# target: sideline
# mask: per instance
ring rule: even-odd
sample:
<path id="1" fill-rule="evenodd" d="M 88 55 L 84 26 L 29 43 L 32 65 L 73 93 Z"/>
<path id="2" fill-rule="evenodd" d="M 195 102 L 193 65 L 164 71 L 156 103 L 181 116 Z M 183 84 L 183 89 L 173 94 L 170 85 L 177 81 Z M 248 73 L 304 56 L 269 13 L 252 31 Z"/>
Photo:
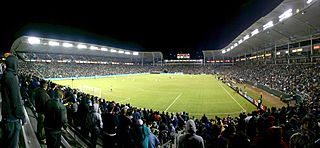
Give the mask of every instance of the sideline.
<path id="1" fill-rule="evenodd" d="M 223 87 L 220 83 L 222 82 L 218 81 L 219 86 L 223 88 L 225 92 L 227 92 L 228 95 L 239 105 L 242 109 L 242 111 L 247 112 L 240 104 L 237 100 L 236 102 L 236 99 Z"/>

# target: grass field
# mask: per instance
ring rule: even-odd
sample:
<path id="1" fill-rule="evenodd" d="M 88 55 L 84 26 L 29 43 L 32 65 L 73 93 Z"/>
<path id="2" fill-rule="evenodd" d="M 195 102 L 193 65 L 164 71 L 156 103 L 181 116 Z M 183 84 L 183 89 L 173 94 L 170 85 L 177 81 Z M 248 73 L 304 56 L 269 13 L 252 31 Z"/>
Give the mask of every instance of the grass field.
<path id="1" fill-rule="evenodd" d="M 169 75 L 147 74 L 145 75 L 117 76 L 104 78 L 90 79 L 78 79 L 73 81 L 71 80 L 62 80 L 54 81 L 55 83 L 83 90 L 87 93 L 93 93 L 107 100 L 113 100 L 122 103 L 129 103 L 133 106 L 161 111 L 176 112 L 186 111 L 192 116 L 199 118 L 201 116 L 205 113 L 208 117 L 212 118 L 216 115 L 221 116 L 228 116 L 226 115 L 237 116 L 242 111 L 250 112 L 257 108 L 243 98 L 226 85 L 216 79 L 211 75 Z M 109 91 L 111 87 L 113 91 Z"/>

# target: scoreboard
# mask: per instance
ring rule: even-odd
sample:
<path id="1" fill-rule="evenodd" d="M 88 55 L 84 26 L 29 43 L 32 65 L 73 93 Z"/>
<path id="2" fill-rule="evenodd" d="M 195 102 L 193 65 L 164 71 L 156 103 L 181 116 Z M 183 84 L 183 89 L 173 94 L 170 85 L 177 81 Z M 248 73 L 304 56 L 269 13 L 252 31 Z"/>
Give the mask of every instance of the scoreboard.
<path id="1" fill-rule="evenodd" d="M 190 59 L 190 54 L 188 53 L 186 54 L 177 54 L 177 59 Z"/>

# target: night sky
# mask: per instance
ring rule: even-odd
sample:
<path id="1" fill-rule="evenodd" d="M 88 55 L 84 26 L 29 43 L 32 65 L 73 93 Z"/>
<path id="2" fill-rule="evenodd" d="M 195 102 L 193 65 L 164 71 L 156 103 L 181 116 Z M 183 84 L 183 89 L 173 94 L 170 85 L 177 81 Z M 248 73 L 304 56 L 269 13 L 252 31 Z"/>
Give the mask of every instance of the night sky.
<path id="1" fill-rule="evenodd" d="M 87 0 L 84 5 L 80 6 L 73 4 L 64 5 L 58 4 L 54 6 L 47 4 L 29 6 L 22 4 L 9 11 L 1 10 L 0 14 L 1 18 L 0 35 L 1 42 L 0 47 L 2 51 L 9 50 L 14 40 L 20 36 L 24 35 L 28 35 L 85 42 L 117 47 L 131 50 L 142 51 L 162 51 L 165 59 L 174 59 L 177 53 L 190 53 L 192 58 L 202 58 L 201 50 L 216 49 L 221 49 L 227 45 L 243 31 L 260 18 L 266 15 L 282 2 L 282 0 L 228 0 L 221 2 L 217 2 L 213 1 L 209 2 L 177 3 L 134 3 L 122 2 L 122 4 L 94 4 Z"/>

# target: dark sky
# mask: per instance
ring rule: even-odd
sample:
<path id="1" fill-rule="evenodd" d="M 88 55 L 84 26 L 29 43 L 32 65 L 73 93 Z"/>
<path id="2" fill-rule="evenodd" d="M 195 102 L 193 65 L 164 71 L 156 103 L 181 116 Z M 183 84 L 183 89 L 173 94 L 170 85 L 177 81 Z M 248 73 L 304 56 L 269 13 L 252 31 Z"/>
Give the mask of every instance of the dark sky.
<path id="1" fill-rule="evenodd" d="M 219 49 L 224 47 L 240 34 L 244 30 L 261 17 L 267 14 L 283 1 L 281 0 L 226 0 L 218 2 L 213 1 L 209 2 L 177 3 L 156 3 L 152 4 L 146 3 L 134 3 L 122 2 L 122 4 L 94 4 L 87 0 L 85 5 L 79 6 L 72 4 L 64 5 L 60 4 L 52 6 L 48 3 L 41 6 L 37 5 L 29 6 L 21 5 L 13 11 L 1 11 L 0 15 L 1 17 L 0 35 L 1 43 L 0 47 L 2 51 L 9 50 L 14 40 L 20 36 L 27 35 L 87 42 L 124 48 L 132 50 L 143 51 L 163 51 L 165 58 L 174 58 L 175 53 L 191 53 L 191 58 L 202 58 L 201 50 L 212 49 Z"/>

